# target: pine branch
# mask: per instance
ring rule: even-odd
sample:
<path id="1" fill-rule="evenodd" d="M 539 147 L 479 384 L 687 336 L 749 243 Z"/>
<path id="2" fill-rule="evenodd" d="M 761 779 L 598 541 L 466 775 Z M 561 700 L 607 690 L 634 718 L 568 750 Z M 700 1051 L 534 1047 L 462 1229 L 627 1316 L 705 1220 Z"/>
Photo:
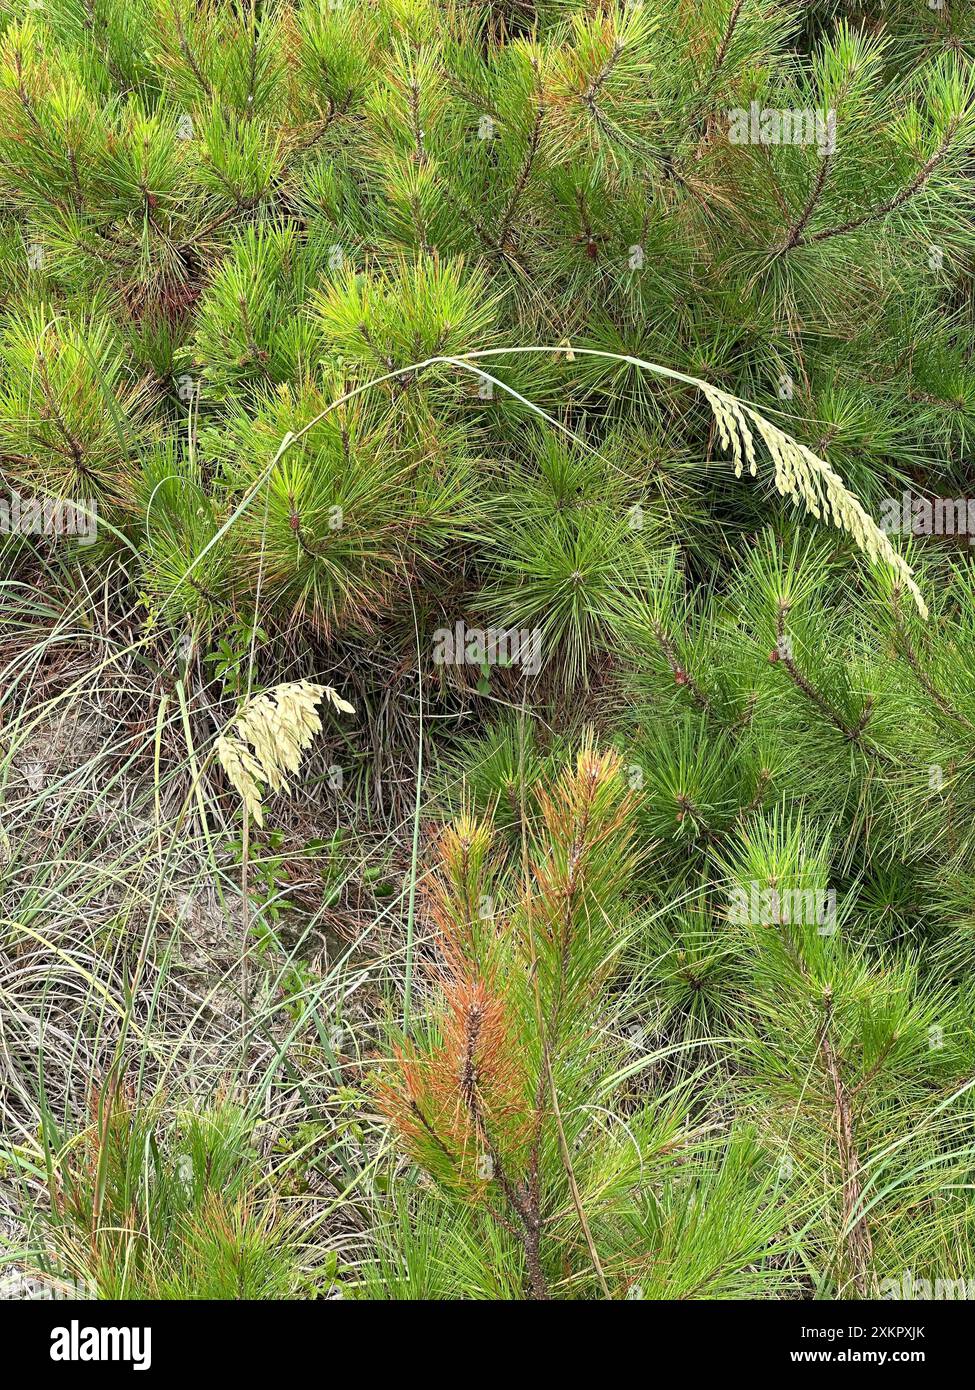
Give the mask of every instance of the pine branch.
<path id="1" fill-rule="evenodd" d="M 686 687 L 700 708 L 705 711 L 710 711 L 711 707 L 709 699 L 679 657 L 674 643 L 662 625 L 655 618 L 652 622 L 652 630 L 678 685 Z"/>
<path id="2" fill-rule="evenodd" d="M 864 741 L 862 736 L 872 711 L 872 698 L 868 696 L 865 701 L 861 715 L 856 725 L 849 725 L 844 717 L 806 677 L 799 668 L 791 652 L 791 642 L 787 634 L 785 621 L 791 605 L 784 600 L 780 600 L 777 621 L 777 645 L 769 659 L 786 671 L 793 683 L 820 711 L 827 720 L 844 735 L 847 740 L 859 746 L 870 755 L 889 762 L 888 756 L 871 743 Z"/>
<path id="3" fill-rule="evenodd" d="M 828 154 L 823 156 L 817 176 L 806 204 L 799 217 L 788 234 L 782 247 L 782 251 L 787 251 L 800 244 L 807 226 L 816 208 L 825 185 L 832 157 Z"/>
<path id="4" fill-rule="evenodd" d="M 924 668 L 919 656 L 911 641 L 903 615 L 897 590 L 892 594 L 892 608 L 899 647 L 919 683 L 938 708 L 948 717 L 971 732 L 975 732 L 975 725 L 964 715 L 938 690 Z"/>
<path id="5" fill-rule="evenodd" d="M 844 235 L 885 218 L 902 206 L 923 189 L 935 171 L 944 161 L 951 149 L 958 122 L 953 120 L 943 142 L 908 185 L 882 204 L 857 217 L 807 236 L 803 234 L 789 243 L 790 248 L 814 244 Z M 822 172 L 825 179 L 825 159 Z"/>
<path id="6" fill-rule="evenodd" d="M 729 15 L 729 18 L 714 60 L 710 79 L 712 83 L 723 66 L 742 12 L 744 0 L 735 0 Z"/>
<path id="7" fill-rule="evenodd" d="M 841 1062 L 830 1036 L 833 1005 L 832 989 L 827 985 L 824 1001 L 825 1015 L 821 1030 L 819 1045 L 827 1072 L 833 1088 L 834 1108 L 839 1156 L 843 1179 L 843 1217 L 842 1238 L 844 1246 L 852 1262 L 854 1285 L 860 1298 L 868 1298 L 872 1290 L 873 1245 L 870 1227 L 862 1210 L 863 1196 L 860 1178 L 861 1167 L 854 1126 L 851 1100 L 844 1083 Z"/>
<path id="8" fill-rule="evenodd" d="M 180 50 L 195 79 L 206 96 L 212 101 L 214 97 L 214 90 L 199 66 L 190 46 L 178 7 L 174 6 L 174 16 L 178 34 Z"/>
<path id="9" fill-rule="evenodd" d="M 527 149 L 506 208 L 502 216 L 496 244 L 496 250 L 504 254 L 508 249 L 507 244 L 512 224 L 533 169 L 540 147 L 546 106 L 544 96 L 540 92 Z"/>

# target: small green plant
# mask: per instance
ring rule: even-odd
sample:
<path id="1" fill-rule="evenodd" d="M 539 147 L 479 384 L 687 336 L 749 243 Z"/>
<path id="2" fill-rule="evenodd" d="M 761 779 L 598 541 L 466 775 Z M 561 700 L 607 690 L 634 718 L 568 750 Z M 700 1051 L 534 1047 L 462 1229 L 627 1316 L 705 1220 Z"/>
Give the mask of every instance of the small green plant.
<path id="1" fill-rule="evenodd" d="M 279 1197 L 277 1181 L 266 1172 L 254 1140 L 254 1123 L 241 1108 L 225 1100 L 181 1116 L 176 1124 L 162 1119 L 159 1102 L 139 1102 L 126 1084 L 107 1083 L 92 1094 L 90 1126 L 74 1137 L 50 1131 L 45 1137 L 55 1167 L 48 1226 L 48 1273 L 68 1277 L 108 1299 L 279 1299 L 294 1296 L 306 1282 L 297 1248 L 296 1212 Z"/>
<path id="2" fill-rule="evenodd" d="M 239 621 L 229 626 L 217 643 L 216 649 L 206 654 L 205 663 L 211 669 L 214 679 L 220 682 L 225 693 L 239 699 L 245 692 L 249 681 L 258 682 L 258 667 L 251 662 L 251 654 L 255 647 L 259 648 L 269 640 L 267 631 L 259 625 L 245 621 Z"/>

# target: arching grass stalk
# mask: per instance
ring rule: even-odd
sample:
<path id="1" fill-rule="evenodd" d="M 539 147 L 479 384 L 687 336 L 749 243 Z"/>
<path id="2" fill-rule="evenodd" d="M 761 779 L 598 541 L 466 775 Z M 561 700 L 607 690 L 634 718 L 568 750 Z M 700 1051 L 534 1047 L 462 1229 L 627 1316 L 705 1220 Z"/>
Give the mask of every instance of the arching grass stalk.
<path id="1" fill-rule="evenodd" d="M 762 441 L 773 463 L 775 485 L 781 496 L 789 496 L 817 518 L 830 519 L 837 528 L 848 532 L 861 552 L 872 562 L 886 562 L 911 594 L 923 619 L 929 613 L 909 565 L 828 463 L 766 419 L 756 408 L 698 378 L 631 355 L 573 346 L 532 345 L 477 350 L 455 356 L 438 355 L 385 373 L 346 391 L 298 431 L 286 433 L 269 465 L 252 484 L 224 523 L 187 567 L 180 582 L 185 581 L 210 550 L 223 538 L 272 475 L 276 466 L 298 441 L 337 408 L 376 386 L 440 365 L 451 366 L 488 381 L 584 448 L 598 454 L 585 440 L 512 387 L 473 363 L 490 358 L 531 354 L 586 356 L 620 363 L 694 388 L 704 396 L 714 416 L 722 444 L 732 455 L 736 476 L 740 477 L 746 465 L 752 477 L 757 475 L 755 433 Z"/>

